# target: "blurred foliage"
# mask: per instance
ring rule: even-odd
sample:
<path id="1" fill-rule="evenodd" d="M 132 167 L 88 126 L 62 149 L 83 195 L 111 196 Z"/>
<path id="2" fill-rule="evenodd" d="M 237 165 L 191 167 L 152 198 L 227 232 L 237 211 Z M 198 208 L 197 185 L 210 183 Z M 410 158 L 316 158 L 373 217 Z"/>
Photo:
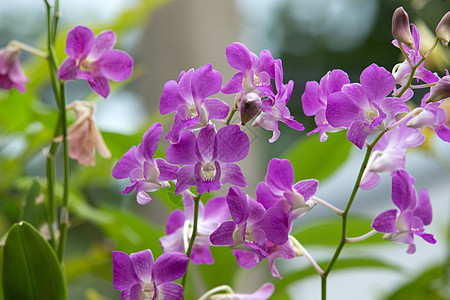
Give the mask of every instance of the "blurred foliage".
<path id="1" fill-rule="evenodd" d="M 406 299 L 411 300 L 421 300 L 425 299 L 430 300 L 442 300 L 449 299 L 449 292 L 443 289 L 448 289 L 449 282 L 444 280 L 444 268 L 441 266 L 432 266 L 424 271 L 424 272 L 409 282 L 402 286 L 396 291 L 385 299 L 388 300 Z"/>
<path id="2" fill-rule="evenodd" d="M 326 142 L 320 142 L 318 135 L 313 136 L 310 138 L 306 138 L 294 144 L 284 153 L 283 158 L 288 159 L 291 163 L 295 171 L 295 182 L 301 180 L 314 178 L 320 181 L 333 173 L 348 157 L 352 144 L 346 137 L 346 132 L 344 131 L 330 134 L 330 135 Z"/>

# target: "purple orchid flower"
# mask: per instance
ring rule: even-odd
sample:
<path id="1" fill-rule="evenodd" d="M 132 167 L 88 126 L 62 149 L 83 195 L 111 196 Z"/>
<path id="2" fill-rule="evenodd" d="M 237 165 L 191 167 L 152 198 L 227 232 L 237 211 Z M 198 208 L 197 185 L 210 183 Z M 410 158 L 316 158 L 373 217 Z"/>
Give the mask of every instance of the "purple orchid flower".
<path id="1" fill-rule="evenodd" d="M 200 130 L 197 137 L 190 131 L 186 131 L 181 134 L 179 143 L 170 145 L 166 152 L 166 157 L 169 163 L 184 165 L 177 173 L 177 182 L 175 190 L 176 195 L 180 193 L 192 186 L 197 186 L 197 192 L 200 194 L 220 189 L 221 185 L 227 183 L 243 187 L 247 187 L 247 183 L 239 166 L 235 163 L 243 159 L 247 156 L 249 149 L 249 137 L 236 125 L 230 125 L 223 127 L 216 133 L 214 125 L 211 124 Z"/>
<path id="2" fill-rule="evenodd" d="M 295 251 L 292 247 L 290 241 L 288 241 L 281 245 L 277 245 L 267 240 L 265 241 L 266 251 L 268 258 L 269 268 L 271 272 L 272 276 L 282 279 L 275 265 L 275 261 L 278 257 L 286 259 L 291 259 L 297 256 L 296 255 Z M 239 266 L 249 269 L 254 268 L 259 262 L 258 256 L 254 253 L 238 250 L 233 250 L 233 255 L 235 256 Z"/>
<path id="3" fill-rule="evenodd" d="M 361 180 L 360 187 L 363 189 L 372 189 L 380 182 L 381 178 L 377 173 L 384 172 L 393 172 L 397 170 L 405 169 L 405 161 L 406 151 L 408 147 L 416 147 L 420 145 L 425 141 L 425 137 L 417 130 L 406 126 L 406 121 L 398 126 L 388 131 L 378 142 L 373 149 L 366 171 Z"/>
<path id="4" fill-rule="evenodd" d="M 273 131 L 273 135 L 269 142 L 272 143 L 276 141 L 280 135 L 280 132 L 278 128 L 278 121 L 280 121 L 292 128 L 298 131 L 304 130 L 304 126 L 298 122 L 294 120 L 294 117 L 290 115 L 290 112 L 286 105 L 292 93 L 294 83 L 291 79 L 285 86 L 283 83 L 283 72 L 281 60 L 276 60 L 274 64 L 275 68 L 275 82 L 277 91 L 277 95 L 274 94 L 271 89 L 261 87 L 265 92 L 268 98 L 262 101 L 261 114 L 257 117 L 253 123 L 253 126 L 257 126 Z"/>
<path id="5" fill-rule="evenodd" d="M 418 235 L 431 244 L 437 243 L 432 234 L 424 233 L 424 226 L 429 225 L 432 220 L 432 209 L 428 193 L 426 189 L 420 190 L 417 199 L 415 187 L 413 186 L 414 178 L 408 174 L 405 170 L 398 170 L 392 176 L 392 199 L 394 203 L 400 211 L 400 215 L 397 209 L 393 209 L 385 211 L 378 215 L 374 220 L 372 224 L 372 228 L 381 233 L 385 233 L 384 238 L 393 242 L 409 244 L 407 253 L 411 254 L 415 253 L 416 249 L 414 242 L 414 235 Z"/>
<path id="6" fill-rule="evenodd" d="M 104 31 L 95 36 L 91 29 L 83 26 L 78 26 L 69 31 L 67 37 L 65 50 L 69 57 L 64 60 L 58 71 L 58 77 L 66 81 L 78 79 L 86 79 L 93 91 L 106 99 L 110 92 L 110 87 L 108 79 L 115 81 L 123 81 L 127 79 L 131 76 L 133 67 L 133 59 L 123 51 L 112 49 L 116 42 L 116 36 L 114 32 L 110 30 Z"/>
<path id="7" fill-rule="evenodd" d="M 266 239 L 275 244 L 280 245 L 284 244 L 288 239 L 288 226 L 285 214 L 279 207 L 273 207 L 267 210 L 259 203 L 245 194 L 241 188 L 234 186 L 229 189 L 226 199 L 233 220 L 223 222 L 210 236 L 210 240 L 213 245 L 228 246 L 233 249 L 249 252 L 256 255 L 258 262 L 268 256 L 266 244 Z M 243 262 L 243 267 L 248 267 L 247 262 L 240 260 L 238 256 L 238 263 Z"/>
<path id="8" fill-rule="evenodd" d="M 328 72 L 328 73 L 320 79 L 320 84 L 315 81 L 309 81 L 306 83 L 305 90 L 302 96 L 302 105 L 305 115 L 310 116 L 314 115 L 317 128 L 307 134 L 309 135 L 319 132 L 320 140 L 322 142 L 326 141 L 328 137 L 327 133 L 340 131 L 346 129 L 342 127 L 337 128 L 330 126 L 325 116 L 325 113 L 327 105 L 327 100 L 330 94 L 341 91 L 344 84 L 348 84 L 350 83 L 348 75 L 344 71 L 336 69 Z"/>
<path id="9" fill-rule="evenodd" d="M 412 93 L 405 93 L 402 98 L 387 97 L 395 87 L 395 79 L 392 74 L 385 69 L 374 64 L 372 64 L 363 71 L 360 78 L 361 84 L 355 83 L 344 85 L 341 92 L 337 92 L 329 95 L 325 115 L 330 125 L 334 127 L 344 127 L 349 128 L 347 135 L 348 139 L 361 149 L 362 149 L 367 137 L 380 132 L 386 129 L 394 119 L 397 114 L 404 112 L 409 112 L 409 107 L 403 102 L 412 96 Z"/>
<path id="10" fill-rule="evenodd" d="M 4 48 L 0 49 L 0 89 L 10 90 L 14 87 L 24 94 L 25 90 L 25 84 L 28 80 L 27 76 L 26 76 L 21 67 L 19 57 L 21 49 L 17 46 L 13 45 L 9 45 Z"/>
<path id="11" fill-rule="evenodd" d="M 258 183 L 256 191 L 257 201 L 263 205 L 265 209 L 269 209 L 272 207 L 281 207 L 285 213 L 289 215 L 289 224 L 291 224 L 292 220 L 302 216 L 314 207 L 317 203 L 311 199 L 317 191 L 319 182 L 315 179 L 303 180 L 294 184 L 294 170 L 289 160 L 285 159 L 280 159 L 274 158 L 269 163 L 265 180 L 267 181 Z"/>
<path id="12" fill-rule="evenodd" d="M 262 88 L 271 89 L 271 84 L 270 79 L 275 78 L 274 61 L 272 54 L 269 50 L 261 50 L 259 59 L 254 53 L 250 52 L 246 46 L 238 42 L 234 42 L 226 48 L 226 54 L 227 60 L 230 66 L 240 71 L 240 72 L 234 74 L 229 82 L 221 88 L 221 92 L 225 94 L 230 94 L 241 93 L 246 94 L 252 92 L 257 94 L 262 97 L 266 93 L 259 90 Z"/>
<path id="13" fill-rule="evenodd" d="M 401 86 L 400 90 L 407 82 L 412 71 L 410 63 L 406 59 L 404 62 L 396 65 L 393 70 L 393 75 L 395 78 L 395 82 Z M 414 66 L 422 59 L 422 55 L 419 50 L 420 41 L 420 37 L 417 29 L 415 25 L 411 24 L 413 36 L 414 43 L 413 48 L 410 48 L 405 45 L 408 49 L 403 48 L 408 55 L 410 61 Z M 417 81 L 421 80 L 426 83 L 431 83 L 436 82 L 440 79 L 437 75 L 428 70 L 424 66 L 424 61 L 418 67 L 415 72 L 414 77 Z M 392 43 L 397 47 L 399 47 L 398 41 L 394 40 Z"/>
<path id="14" fill-rule="evenodd" d="M 121 291 L 122 300 L 159 299 L 183 299 L 183 287 L 179 284 L 173 282 L 183 276 L 187 268 L 188 258 L 186 254 L 177 252 L 171 252 L 163 254 L 154 261 L 153 256 L 151 251 L 147 249 L 136 253 L 132 253 L 130 256 L 125 253 L 118 251 L 113 251 L 113 284 L 114 288 Z"/>
<path id="15" fill-rule="evenodd" d="M 445 100 L 440 100 L 435 102 L 427 103 L 426 102 L 431 92 L 425 95 L 422 100 L 421 107 L 423 110 L 419 114 L 408 121 L 407 126 L 413 128 L 419 129 L 427 126 L 432 127 L 438 137 L 444 141 L 450 142 L 450 128 L 445 124 L 446 116 L 446 111 L 442 108 L 438 106 Z"/>
<path id="16" fill-rule="evenodd" d="M 163 130 L 160 123 L 154 123 L 144 135 L 142 142 L 137 146 L 130 148 L 116 164 L 112 172 L 114 178 L 119 179 L 130 178 L 131 184 L 122 191 L 122 194 L 129 193 L 136 188 L 137 192 L 137 202 L 142 205 L 146 204 L 152 199 L 146 192 L 153 192 L 157 190 L 169 187 L 170 185 L 168 181 L 176 179 L 179 167 L 167 163 L 164 159 L 158 158 L 154 159 L 153 156 L 156 150 Z"/>
<path id="17" fill-rule="evenodd" d="M 209 247 L 211 243 L 208 236 L 223 222 L 229 219 L 230 215 L 228 207 L 226 202 L 225 197 L 216 197 L 209 199 L 205 206 L 200 202 L 198 215 L 197 234 L 190 258 L 193 263 L 198 264 L 214 264 Z M 188 247 L 190 238 L 192 234 L 192 229 L 194 217 L 194 201 L 187 193 L 183 193 L 184 212 L 177 210 L 173 211 L 169 217 L 166 228 L 166 236 L 159 239 L 164 252 L 173 251 L 186 252 Z"/>
<path id="18" fill-rule="evenodd" d="M 219 92 L 221 87 L 222 79 L 220 73 L 212 69 L 212 65 L 210 64 L 201 67 L 196 70 L 191 69 L 187 72 L 181 72 L 177 81 L 172 80 L 165 83 L 160 102 L 160 113 L 164 115 L 170 113 L 175 112 L 175 118 L 171 129 L 165 138 L 172 143 L 178 143 L 179 141 L 181 132 L 186 129 L 190 130 L 194 130 L 206 127 L 212 119 L 223 119 L 227 117 L 229 109 L 229 105 L 219 99 L 209 97 Z"/>

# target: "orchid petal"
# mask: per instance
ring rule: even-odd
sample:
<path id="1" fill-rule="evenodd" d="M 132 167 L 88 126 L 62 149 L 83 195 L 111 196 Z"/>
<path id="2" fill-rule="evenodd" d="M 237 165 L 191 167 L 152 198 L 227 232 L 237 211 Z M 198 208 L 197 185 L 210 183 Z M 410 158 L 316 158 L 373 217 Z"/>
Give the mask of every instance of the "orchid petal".
<path id="1" fill-rule="evenodd" d="M 65 50 L 68 55 L 72 58 L 77 59 L 82 57 L 88 54 L 92 47 L 94 43 L 95 36 L 91 29 L 87 27 L 81 26 L 77 26 L 69 31 L 67 35 Z"/>
<path id="2" fill-rule="evenodd" d="M 106 51 L 102 56 L 96 63 L 101 67 L 100 73 L 105 77 L 114 81 L 123 81 L 127 79 L 131 76 L 133 69 L 133 59 L 126 53 L 120 50 L 113 50 Z"/>
<path id="3" fill-rule="evenodd" d="M 161 284 L 169 282 L 174 281 L 180 278 L 184 275 L 186 271 L 187 265 L 189 259 L 186 254 L 178 252 L 167 252 L 158 257 L 155 262 L 153 266 L 152 273 L 153 280 L 157 286 Z"/>
<path id="4" fill-rule="evenodd" d="M 147 249 L 136 253 L 132 253 L 130 256 L 133 266 L 134 269 L 138 277 L 144 282 L 151 282 L 152 280 L 152 271 L 154 259 L 151 250 Z"/>

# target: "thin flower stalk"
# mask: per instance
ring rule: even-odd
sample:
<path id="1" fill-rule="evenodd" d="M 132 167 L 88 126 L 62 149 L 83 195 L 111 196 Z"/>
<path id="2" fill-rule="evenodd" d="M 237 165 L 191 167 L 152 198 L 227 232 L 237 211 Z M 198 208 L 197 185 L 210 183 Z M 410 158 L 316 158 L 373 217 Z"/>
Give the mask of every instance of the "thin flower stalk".
<path id="1" fill-rule="evenodd" d="M 12 40 L 9 44 L 9 45 L 18 47 L 23 50 L 29 53 L 46 59 L 47 57 L 48 59 L 48 54 L 45 52 L 16 40 Z"/>
<path id="2" fill-rule="evenodd" d="M 293 238 L 290 235 L 289 237 L 289 241 L 293 244 L 294 248 L 295 249 L 299 250 L 299 254 L 300 254 L 306 258 L 311 264 L 320 276 L 322 276 L 324 272 L 314 259 L 309 253 L 297 239 Z"/>
<path id="3" fill-rule="evenodd" d="M 227 293 L 228 294 L 233 294 L 234 292 L 230 286 L 226 285 L 220 285 L 222 286 L 218 286 L 210 290 L 201 296 L 198 300 L 206 300 L 210 299 L 210 297 L 218 292 L 223 291 Z"/>
<path id="4" fill-rule="evenodd" d="M 398 97 L 401 97 L 411 85 L 414 77 L 414 75 L 417 69 L 424 61 L 434 49 L 437 45 L 439 42 L 439 38 L 436 38 L 435 42 L 431 48 L 429 50 L 420 60 L 416 65 L 412 66 L 411 67 L 411 72 L 409 77 L 407 83 L 397 95 L 394 96 Z M 400 49 L 402 49 L 401 46 Z"/>
<path id="5" fill-rule="evenodd" d="M 313 201 L 329 209 L 342 216 L 342 215 L 344 212 L 344 211 L 323 200 L 315 196 L 314 196 L 310 199 Z"/>
<path id="6" fill-rule="evenodd" d="M 198 217 L 199 206 L 201 194 L 200 194 L 194 198 L 194 205 L 195 203 L 194 210 L 194 216 L 192 234 L 190 238 L 189 245 L 186 254 L 187 255 L 189 259 L 194 245 L 194 244 L 197 233 Z M 185 284 L 189 265 L 189 263 L 190 259 L 187 263 L 186 272 L 183 276 L 181 286 L 182 284 L 184 290 L 186 286 Z"/>
<path id="7" fill-rule="evenodd" d="M 331 271 L 339 257 L 342 250 L 344 246 L 347 242 L 347 227 L 348 215 L 351 207 L 356 196 L 356 194 L 359 189 L 361 180 L 365 170 L 368 164 L 369 159 L 372 152 L 373 148 L 376 144 L 379 141 L 386 131 L 382 131 L 376 138 L 367 148 L 365 156 L 363 161 L 356 181 L 354 186 L 350 197 L 345 210 L 342 216 L 342 227 L 341 240 L 337 247 L 333 256 L 330 262 L 327 267 L 321 275 L 322 278 L 321 283 L 322 300 L 326 300 L 327 298 L 326 288 L 327 284 L 327 279 L 328 275 Z"/>
<path id="8" fill-rule="evenodd" d="M 346 242 L 348 243 L 352 243 L 359 242 L 371 237 L 377 233 L 377 231 L 375 230 L 371 230 L 371 231 L 365 234 L 358 237 L 350 238 L 346 238 Z"/>

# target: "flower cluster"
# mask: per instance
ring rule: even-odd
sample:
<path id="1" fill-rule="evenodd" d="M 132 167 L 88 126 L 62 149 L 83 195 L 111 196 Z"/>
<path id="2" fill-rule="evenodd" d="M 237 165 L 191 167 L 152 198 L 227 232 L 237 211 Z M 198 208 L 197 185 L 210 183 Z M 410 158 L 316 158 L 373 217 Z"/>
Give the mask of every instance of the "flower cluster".
<path id="1" fill-rule="evenodd" d="M 410 147 L 417 147 L 424 143 L 426 137 L 421 130 L 425 127 L 431 127 L 438 137 L 446 142 L 450 142 L 450 128 L 445 123 L 446 116 L 443 108 L 439 107 L 449 95 L 450 84 L 448 74 L 442 78 L 425 68 L 424 61 L 436 44 L 424 55 L 423 49 L 419 49 L 420 39 L 416 26 L 410 23 L 407 13 L 400 7 L 394 13 L 392 25 L 394 39 L 393 43 L 403 54 L 405 60 L 394 67 L 392 73 L 383 68 L 373 64 L 362 71 L 359 83 L 350 83 L 348 75 L 343 70 L 334 70 L 326 74 L 319 83 L 312 81 L 308 82 L 302 97 L 303 108 L 306 115 L 315 116 L 317 127 L 308 134 L 319 132 L 321 141 L 325 141 L 329 132 L 347 130 L 347 138 L 361 150 L 366 144 L 371 153 L 359 184 L 362 189 L 372 189 L 381 181 L 380 172 L 390 172 L 392 177 L 392 200 L 400 210 L 400 214 L 394 209 L 383 212 L 375 218 L 372 227 L 379 232 L 386 233 L 385 238 L 392 241 L 409 244 L 408 253 L 414 253 L 413 233 L 420 236 L 430 243 L 436 243 L 432 235 L 423 233 L 423 226 L 431 223 L 431 205 L 426 190 L 421 190 L 417 202 L 412 178 L 405 170 L 406 150 Z M 448 41 L 448 12 L 436 29 L 436 43 L 441 40 L 445 45 Z M 414 95 L 413 88 L 425 88 L 429 90 L 422 99 L 420 107 L 416 107 L 408 102 Z M 376 134 L 378 136 L 372 143 L 367 138 Z M 414 79 L 420 84 L 412 85 Z"/>
<path id="2" fill-rule="evenodd" d="M 151 200 L 149 193 L 169 187 L 172 181 L 175 185 L 175 195 L 182 195 L 185 210 L 174 210 L 167 221 L 166 235 L 160 239 L 164 253 L 186 253 L 194 264 L 210 264 L 214 262 L 209 246 L 226 246 L 232 249 L 238 263 L 245 268 L 253 267 L 267 256 L 274 276 L 280 276 L 274 265 L 275 257 L 295 258 L 295 251 L 288 238 L 293 219 L 298 218 L 317 203 L 310 200 L 317 188 L 317 181 L 313 180 L 293 184 L 293 169 L 288 160 L 274 160 L 270 163 L 266 181 L 257 188 L 257 201 L 245 194 L 240 187 L 247 187 L 247 182 L 238 163 L 249 154 L 250 142 L 247 134 L 239 128 L 254 118 L 253 125 L 262 127 L 274 132 L 270 142 L 274 142 L 279 136 L 278 120 L 297 130 L 303 130 L 303 126 L 294 120 L 286 106 L 293 89 L 293 80 L 284 85 L 281 59 L 274 60 L 269 50 L 263 50 L 258 58 L 242 44 L 234 43 L 226 48 L 227 59 L 231 66 L 239 71 L 222 87 L 222 75 L 209 65 L 181 72 L 177 80 L 170 80 L 164 86 L 159 107 L 161 115 L 174 113 L 174 120 L 165 138 L 170 143 L 165 152 L 165 158 L 153 158 L 163 131 L 161 123 L 155 123 L 149 128 L 140 144 L 131 148 L 116 164 L 112 173 L 116 179 L 129 178 L 130 183 L 122 192 L 129 193 L 135 189 L 138 204 L 146 204 Z M 220 190 L 225 183 L 231 185 L 226 197 L 214 197 L 203 204 L 199 199 L 202 194 Z M 232 108 L 215 95 L 220 92 L 226 94 L 235 94 L 235 102 Z M 230 124 L 235 111 L 240 111 L 240 124 Z M 272 286 L 264 288 L 266 294 L 273 291 Z M 145 291 L 140 282 L 136 290 Z M 192 186 L 197 191 L 197 196 L 190 190 Z M 77 52 L 89 53 L 90 49 Z M 69 60 L 73 60 L 69 50 Z M 116 288 L 123 290 L 122 286 Z"/>
<path id="3" fill-rule="evenodd" d="M 175 195 L 182 195 L 184 210 L 178 209 L 172 212 L 167 220 L 166 235 L 159 239 L 164 253 L 151 267 L 153 260 L 149 249 L 129 256 L 115 251 L 114 266 L 115 288 L 121 290 L 123 297 L 163 297 L 169 285 L 178 296 L 182 297 L 183 288 L 170 282 L 181 277 L 190 261 L 196 264 L 214 264 L 210 246 L 225 246 L 231 250 L 241 268 L 253 268 L 267 257 L 272 275 L 281 278 L 275 264 L 277 257 L 291 259 L 297 256 L 305 256 L 321 276 L 325 273 L 306 250 L 290 233 L 296 221 L 319 203 L 344 217 L 345 222 L 353 198 L 344 212 L 316 196 L 319 183 L 316 179 L 303 180 L 295 183 L 294 170 L 289 160 L 274 158 L 268 164 L 265 180 L 258 184 L 252 196 L 243 190 L 247 183 L 239 164 L 249 153 L 250 143 L 247 134 L 240 128 L 254 119 L 252 124 L 274 132 L 269 142 L 275 142 L 280 134 L 279 121 L 299 131 L 305 128 L 290 115 L 287 105 L 295 82 L 284 83 L 282 62 L 265 49 L 258 56 L 249 51 L 245 45 L 236 42 L 226 47 L 226 58 L 231 67 L 237 70 L 229 82 L 222 86 L 222 76 L 210 64 L 181 72 L 177 79 L 168 81 L 163 88 L 159 109 L 162 115 L 174 113 L 174 118 L 165 140 L 170 143 L 165 151 L 165 158 L 153 158 L 163 131 L 161 123 L 154 123 L 144 135 L 142 142 L 125 153 L 113 169 L 115 179 L 129 179 L 130 183 L 122 193 L 129 193 L 136 188 L 138 204 L 147 204 L 151 199 L 149 193 L 175 185 Z M 405 169 L 406 152 L 409 147 L 418 147 L 426 140 L 421 128 L 431 127 L 442 140 L 450 143 L 450 129 L 445 122 L 445 111 L 439 106 L 450 94 L 450 75 L 440 77 L 425 68 L 423 51 L 419 51 L 419 34 L 403 9 L 399 7 L 393 16 L 393 44 L 398 47 L 406 60 L 390 71 L 373 63 L 362 71 L 359 82 L 350 82 L 349 76 L 342 70 L 331 70 L 318 82 L 308 81 L 301 99 L 305 115 L 314 116 L 317 127 L 307 134 L 319 133 L 321 142 L 327 141 L 328 133 L 346 130 L 348 139 L 361 150 L 366 146 L 368 151 L 355 189 L 372 189 L 381 181 L 380 172 L 390 172 L 392 177 L 392 200 L 397 208 L 380 213 L 372 223 L 373 231 L 365 236 L 381 232 L 387 240 L 408 244 L 408 253 L 415 253 L 414 235 L 418 235 L 431 244 L 436 242 L 432 234 L 425 233 L 424 226 L 431 224 L 432 214 L 431 205 L 427 190 L 421 190 L 417 198 L 413 179 Z M 114 44 L 108 37 L 108 33 L 103 33 L 89 43 L 66 48 L 69 55 L 63 69 L 68 78 L 85 78 L 95 91 L 104 78 L 121 79 L 112 74 L 103 62 L 102 52 L 98 48 L 98 40 L 110 41 L 108 47 Z M 273 286 L 265 285 L 253 294 L 239 296 L 230 290 L 234 299 L 264 299 L 273 293 Z M 437 40 L 448 44 L 449 18 L 446 14 L 436 30 Z M 412 108 L 413 88 L 429 88 L 419 107 Z M 167 261 L 170 256 L 177 267 L 168 267 L 166 278 L 160 279 L 158 273 L 159 260 Z M 222 189 L 223 185 L 230 185 L 226 196 L 200 200 L 202 195 Z M 221 286 L 209 291 L 202 298 L 221 299 L 221 295 L 210 295 L 228 288 Z M 231 107 L 220 98 L 219 94 L 235 94 L 235 101 Z M 86 30 L 79 28 L 72 33 L 73 41 L 80 36 L 92 36 Z M 239 124 L 230 124 L 236 111 L 240 113 Z M 341 243 L 359 239 L 346 237 Z M 340 244 L 336 253 L 337 258 L 344 244 Z M 421 84 L 411 85 L 414 79 Z"/>

